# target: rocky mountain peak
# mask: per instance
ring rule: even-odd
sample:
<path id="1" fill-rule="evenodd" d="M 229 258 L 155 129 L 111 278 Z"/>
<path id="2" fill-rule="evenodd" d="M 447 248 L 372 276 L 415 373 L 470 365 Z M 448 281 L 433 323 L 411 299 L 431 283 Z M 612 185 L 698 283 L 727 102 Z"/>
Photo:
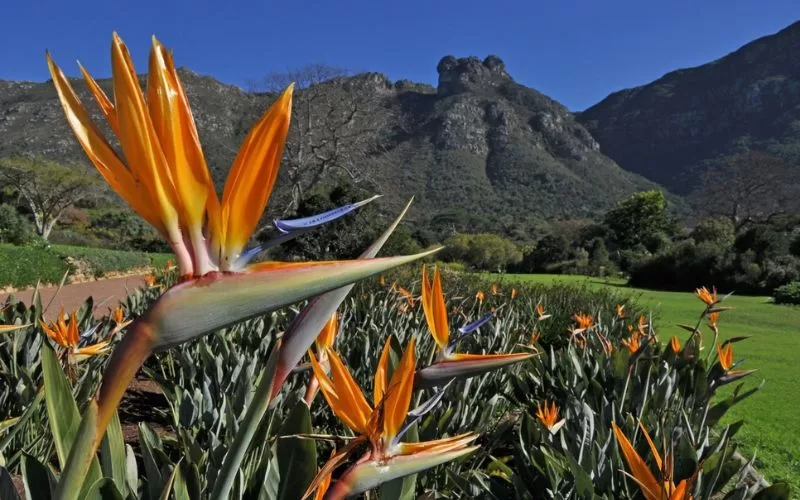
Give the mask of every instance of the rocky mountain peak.
<path id="1" fill-rule="evenodd" d="M 438 93 L 443 96 L 466 92 L 480 87 L 493 86 L 510 81 L 510 77 L 501 58 L 494 55 L 489 55 L 482 62 L 478 57 L 472 56 L 464 58 L 457 58 L 451 55 L 447 55 L 441 59 L 437 66 L 437 70 L 439 74 Z"/>

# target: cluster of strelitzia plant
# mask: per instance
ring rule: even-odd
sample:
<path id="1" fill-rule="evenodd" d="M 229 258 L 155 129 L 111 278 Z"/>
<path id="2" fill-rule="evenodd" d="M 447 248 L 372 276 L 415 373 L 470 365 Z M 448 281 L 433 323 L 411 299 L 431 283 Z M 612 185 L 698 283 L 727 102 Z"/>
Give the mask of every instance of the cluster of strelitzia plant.
<path id="1" fill-rule="evenodd" d="M 566 340 L 582 328 L 587 342 L 550 343 L 538 337 L 533 344 L 541 355 L 512 369 L 495 370 L 428 390 L 415 389 L 404 426 L 394 436 L 397 445 L 439 440 L 479 431 L 479 448 L 433 472 L 382 483 L 378 498 L 401 498 L 436 491 L 451 495 L 482 496 L 488 490 L 497 497 L 579 496 L 579 492 L 609 497 L 648 497 L 654 481 L 664 481 L 659 497 L 678 498 L 686 488 L 697 497 L 735 484 L 742 468 L 731 440 L 741 424 L 719 427 L 719 418 L 738 401 L 756 389 L 707 403 L 706 421 L 700 421 L 689 400 L 709 391 L 714 380 L 735 369 L 722 338 L 703 371 L 694 366 L 706 360 L 695 356 L 691 340 L 675 350 L 673 340 L 663 345 L 651 323 L 630 302 L 617 314 L 612 301 L 571 303 L 575 290 L 522 291 L 514 300 L 494 301 L 494 319 L 482 325 L 480 335 L 465 336 L 458 351 L 494 353 L 528 346 L 533 332 L 541 328 L 549 338 L 548 322 L 565 317 L 567 328 L 558 328 Z M 229 327 L 218 334 L 159 353 L 144 370 L 160 383 L 169 405 L 175 435 L 162 435 L 164 420 L 156 415 L 139 424 L 138 453 L 117 439 L 124 433 L 113 420 L 97 466 L 106 483 L 95 481 L 99 488 L 119 490 L 124 495 L 160 496 L 169 484 L 176 498 L 194 498 L 212 490 L 245 413 L 258 396 L 252 390 L 254 379 L 259 387 L 264 358 L 270 359 L 274 345 L 296 318 L 296 311 L 285 309 Z M 295 369 L 256 432 L 231 490 L 231 497 L 298 497 L 319 474 L 318 498 L 335 491 L 338 480 L 374 467 L 370 438 L 335 418 L 310 375 L 313 371 L 309 362 Z M 359 387 L 374 387 L 383 370 L 390 386 L 411 341 L 422 356 L 417 368 L 432 364 L 440 350 L 425 315 L 424 301 L 413 292 L 423 289 L 423 281 L 393 276 L 378 287 L 379 278 L 359 287 L 323 324 L 313 355 L 333 384 L 337 374 L 327 371 L 324 351 L 333 350 Z M 429 290 L 447 288 L 449 323 L 483 317 L 468 282 L 450 275 L 447 287 L 429 282 Z M 724 333 L 724 311 L 710 311 L 702 317 L 710 332 Z M 148 287 L 129 299 L 128 311 L 144 307 L 155 298 Z M 24 477 L 43 471 L 41 461 L 24 455 Z M 120 475 L 103 458 L 105 449 L 128 465 Z M 636 353 L 625 343 L 638 331 L 643 352 L 631 363 Z M 349 456 L 333 466 L 332 475 L 320 474 L 327 458 Z M 731 489 L 733 498 L 747 498 L 758 492 L 741 487 Z M 377 448 L 388 461 L 400 458 L 391 447 Z M 386 282 L 404 283 L 409 296 L 392 290 Z M 173 275 L 157 273 L 159 289 L 174 279 Z M 779 484 L 763 492 L 787 499 Z M 17 314 L 5 318 L 21 326 L 29 321 Z M 412 314 L 397 309 L 413 297 Z M 103 319 L 106 331 L 114 329 L 115 320 Z M 55 364 L 57 356 L 42 355 L 43 362 Z M 383 411 L 387 405 L 375 405 L 374 394 L 370 408 Z M 619 401 L 628 401 L 621 412 L 615 411 Z M 83 370 L 95 362 L 91 359 L 79 365 Z M 593 312 L 569 315 L 569 309 Z M 625 438 L 639 458 L 629 453 Z M 709 455 L 699 468 L 698 457 Z"/>
<path id="2" fill-rule="evenodd" d="M 575 339 L 566 349 L 549 351 L 534 360 L 532 369 L 516 382 L 511 396 L 528 409 L 520 420 L 518 448 L 505 460 L 499 455 L 494 468 L 500 472 L 484 488 L 473 486 L 473 495 L 488 488 L 494 495 L 515 495 L 519 498 L 537 498 L 542 490 L 555 497 L 632 497 L 640 493 L 646 499 L 710 498 L 725 491 L 725 498 L 789 498 L 786 484 L 776 484 L 766 489 L 745 477 L 752 471 L 751 464 L 737 455 L 734 438 L 743 421 L 720 426 L 720 421 L 732 406 L 756 392 L 759 386 L 744 391 L 741 382 L 727 397 L 719 398 L 717 390 L 756 371 L 733 370 L 732 344 L 744 338 L 728 339 L 712 350 L 716 358 L 701 355 L 702 333 L 699 327 L 704 319 L 716 342 L 720 335 L 719 314 L 725 310 L 716 294 L 701 288 L 696 295 L 706 304 L 696 327 L 686 327 L 691 333 L 683 347 L 676 337 L 663 344 L 649 319 L 642 317 L 628 324 L 621 304 L 609 325 L 594 320 L 589 314 L 575 314 L 575 326 L 567 334 Z M 626 324 L 627 333 L 612 333 L 614 322 Z"/>
<path id="3" fill-rule="evenodd" d="M 73 498 L 135 493 L 137 486 L 128 473 L 123 481 L 114 462 L 127 462 L 129 454 L 120 446 L 117 407 L 131 381 L 150 355 L 309 297 L 314 297 L 271 349 L 256 379 L 254 393 L 212 484 L 207 484 L 211 498 L 226 498 L 237 490 L 237 478 L 254 437 L 264 423 L 268 408 L 277 405 L 284 382 L 352 287 L 351 283 L 426 256 L 431 252 L 406 257 L 374 258 L 398 222 L 399 218 L 357 261 L 317 262 L 251 262 L 267 245 L 280 243 L 343 215 L 372 200 L 350 205 L 311 218 L 275 221 L 279 235 L 263 246 L 246 249 L 275 184 L 290 120 L 292 87 L 286 89 L 247 135 L 229 173 L 221 200 L 208 173 L 189 105 L 170 54 L 154 37 L 145 93 L 142 89 L 126 46 L 115 33 L 112 44 L 113 95 L 110 99 L 85 69 L 81 69 L 89 89 L 121 147 L 118 154 L 92 120 L 62 71 L 47 54 L 51 75 L 69 123 L 83 149 L 110 186 L 165 238 L 176 256 L 180 281 L 159 295 L 146 311 L 132 322 L 110 356 L 96 396 L 86 403 L 82 418 L 78 419 L 78 407 L 69 395 L 69 380 L 51 372 L 55 353 L 47 344 L 43 349 L 46 400 L 62 473 L 37 486 L 35 497 Z M 419 444 L 400 444 L 401 427 L 408 416 L 411 393 L 419 378 L 428 386 L 442 386 L 454 378 L 470 377 L 530 356 L 469 356 L 453 354 L 438 308 L 444 304 L 440 287 L 427 293 L 426 311 L 437 339 L 443 342 L 436 362 L 417 373 L 413 341 L 391 379 L 376 377 L 376 399 L 367 419 L 348 421 L 370 444 L 370 451 L 331 484 L 325 498 L 339 498 L 453 459 L 473 450 L 467 445 L 476 438 L 472 434 Z M 344 407 L 331 403 L 338 416 L 354 417 L 352 405 L 362 403 L 353 392 L 339 367 L 336 354 L 327 349 L 333 380 L 329 379 L 318 361 L 312 358 L 313 372 L 328 402 L 353 398 Z M 111 348 L 106 340 L 81 347 L 76 316 L 67 323 L 63 318 L 42 328 L 70 357 L 99 355 Z M 177 477 L 183 469 L 176 466 L 164 484 L 148 483 L 168 495 L 174 484 L 189 484 Z M 143 431 L 142 440 L 153 454 L 155 441 Z M 475 330 L 489 318 L 461 329 L 465 335 Z M 103 444 L 102 461 L 109 461 L 108 467 L 100 467 L 96 453 Z M 346 454 L 338 453 L 330 463 L 338 465 Z M 301 401 L 291 411 L 303 413 Z M 359 419 L 368 409 L 358 406 Z"/>

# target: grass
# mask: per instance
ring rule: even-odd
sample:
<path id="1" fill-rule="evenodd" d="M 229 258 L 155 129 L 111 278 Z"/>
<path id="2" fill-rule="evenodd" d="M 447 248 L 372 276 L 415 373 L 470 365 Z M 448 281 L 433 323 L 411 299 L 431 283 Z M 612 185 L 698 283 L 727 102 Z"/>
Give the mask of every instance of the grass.
<path id="1" fill-rule="evenodd" d="M 143 252 L 124 251 L 64 245 L 38 246 L 16 246 L 8 244 L 0 244 L 0 286 L 11 286 L 19 288 L 35 285 L 40 279 L 43 283 L 59 283 L 65 272 L 74 270 L 67 261 L 69 257 L 83 262 L 94 277 L 100 277 L 111 272 L 123 272 L 152 266 L 163 267 L 171 256 L 170 254 L 150 254 Z"/>
<path id="2" fill-rule="evenodd" d="M 736 405 L 726 417 L 727 424 L 743 419 L 746 423 L 737 436 L 742 446 L 741 451 L 748 457 L 756 455 L 756 465 L 769 481 L 786 480 L 791 482 L 795 492 L 800 491 L 800 422 L 797 402 L 800 390 L 796 358 L 800 352 L 800 307 L 774 305 L 768 297 L 741 296 L 733 295 L 723 304 L 736 309 L 721 313 L 719 324 L 721 338 L 751 335 L 751 339 L 735 344 L 735 360 L 745 362 L 738 366 L 743 369 L 758 368 L 759 371 L 745 379 L 747 388 L 766 381 L 762 389 L 748 399 Z M 694 325 L 704 305 L 691 293 L 654 291 L 627 287 L 623 280 L 557 275 L 503 275 L 503 281 L 548 284 L 562 282 L 601 287 L 614 287 L 638 297 L 641 304 L 651 308 L 659 337 L 664 341 L 676 335 L 684 342 L 689 333 L 675 325 L 679 323 Z M 712 348 L 713 335 L 708 334 L 705 341 L 706 350 Z"/>

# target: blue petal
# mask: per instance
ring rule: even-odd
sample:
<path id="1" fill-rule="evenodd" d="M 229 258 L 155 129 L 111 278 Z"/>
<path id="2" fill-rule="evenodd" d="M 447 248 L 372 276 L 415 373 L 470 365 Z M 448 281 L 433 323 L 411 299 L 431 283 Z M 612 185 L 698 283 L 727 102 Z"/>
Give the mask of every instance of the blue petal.
<path id="1" fill-rule="evenodd" d="M 365 205 L 381 196 L 376 195 L 371 198 L 354 203 L 345 205 L 314 216 L 295 219 L 289 219 L 285 220 L 275 219 L 274 223 L 277 230 L 283 233 L 288 233 L 310 229 L 337 219 L 362 206 Z"/>
<path id="2" fill-rule="evenodd" d="M 100 326 L 102 324 L 98 323 L 80 334 L 80 336 L 81 340 L 85 340 L 88 339 L 94 335 L 94 334 Z"/>
<path id="3" fill-rule="evenodd" d="M 415 418 L 421 417 L 430 412 L 442 399 L 447 388 L 455 381 L 453 379 L 437 390 L 433 396 L 419 406 L 408 412 L 408 416 Z"/>
<path id="4" fill-rule="evenodd" d="M 392 440 L 392 445 L 398 444 L 403 436 L 410 428 L 410 427 L 425 415 L 435 408 L 442 399 L 446 390 L 452 384 L 455 379 L 452 379 L 436 391 L 434 395 L 416 408 L 408 412 L 408 421 Z"/>
<path id="5" fill-rule="evenodd" d="M 263 251 L 265 247 L 261 245 L 258 245 L 254 247 L 247 250 L 241 254 L 236 260 L 235 264 L 232 268 L 236 271 L 243 269 L 249 262 L 261 252 Z"/>
<path id="6" fill-rule="evenodd" d="M 493 313 L 488 313 L 483 317 L 479 319 L 460 328 L 459 327 L 459 331 L 463 334 L 469 334 L 475 331 L 489 321 L 493 317 Z"/>

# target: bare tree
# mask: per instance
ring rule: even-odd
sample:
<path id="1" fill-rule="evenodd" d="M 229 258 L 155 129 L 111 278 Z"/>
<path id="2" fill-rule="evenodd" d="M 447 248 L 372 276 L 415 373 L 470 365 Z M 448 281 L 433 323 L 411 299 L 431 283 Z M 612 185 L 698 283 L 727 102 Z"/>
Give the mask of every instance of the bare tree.
<path id="1" fill-rule="evenodd" d="M 285 150 L 282 171 L 292 185 L 292 201 L 287 211 L 296 209 L 306 190 L 316 185 L 333 171 L 339 171 L 357 183 L 369 177 L 366 158 L 379 148 L 381 132 L 386 124 L 387 112 L 382 106 L 380 93 L 369 86 L 369 76 L 348 77 L 347 70 L 321 64 L 316 64 L 285 72 L 269 74 L 260 81 L 250 83 L 251 90 L 277 92 L 294 82 L 296 86 L 290 131 Z"/>
<path id="2" fill-rule="evenodd" d="M 35 228 L 38 235 L 47 240 L 58 219 L 70 206 L 94 193 L 98 183 L 97 177 L 89 174 L 80 167 L 68 167 L 51 161 L 26 158 L 8 158 L 0 160 L 0 179 L 6 187 L 15 191 L 20 201 L 26 203 L 33 215 Z"/>
<path id="3" fill-rule="evenodd" d="M 726 157 L 712 164 L 705 174 L 701 186 L 694 193 L 695 202 L 701 210 L 708 215 L 725 217 L 731 220 L 737 230 L 750 223 L 764 221 L 779 215 L 798 212 L 800 208 L 800 193 L 796 181 L 796 175 L 783 159 L 760 151 L 749 151 Z"/>

